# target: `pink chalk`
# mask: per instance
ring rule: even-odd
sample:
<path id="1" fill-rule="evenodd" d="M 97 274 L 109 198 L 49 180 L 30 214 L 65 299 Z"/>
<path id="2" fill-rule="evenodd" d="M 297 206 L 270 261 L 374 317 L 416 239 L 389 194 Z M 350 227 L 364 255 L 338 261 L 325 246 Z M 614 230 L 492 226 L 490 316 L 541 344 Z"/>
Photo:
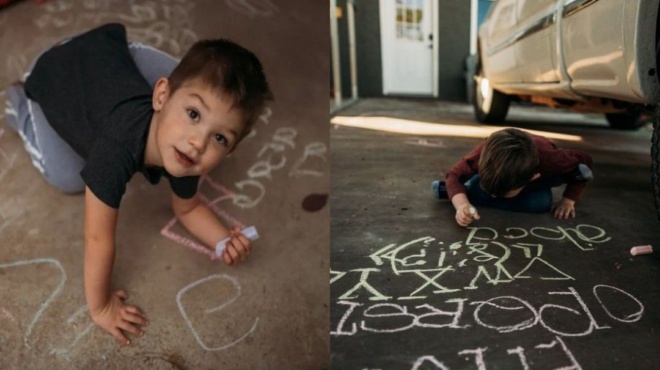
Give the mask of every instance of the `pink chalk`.
<path id="1" fill-rule="evenodd" d="M 203 202 L 207 204 L 212 211 L 220 218 L 224 219 L 228 225 L 232 225 L 237 226 L 243 229 L 244 225 L 219 207 L 219 203 L 226 200 L 232 200 L 236 195 L 220 184 L 215 182 L 207 176 L 202 176 L 199 182 L 199 189 L 204 182 L 211 187 L 216 193 L 212 198 L 207 197 L 200 190 L 198 193 Z M 210 250 L 202 244 L 190 238 L 184 236 L 178 233 L 174 230 L 178 222 L 178 218 L 174 217 L 161 229 L 161 234 L 175 242 L 192 249 L 200 253 L 208 255 L 213 260 L 219 258 L 214 251 Z"/>
<path id="2" fill-rule="evenodd" d="M 643 246 L 638 246 L 632 247 L 630 251 L 631 255 L 635 256 L 638 255 L 649 254 L 653 253 L 653 249 L 651 245 L 645 245 Z"/>

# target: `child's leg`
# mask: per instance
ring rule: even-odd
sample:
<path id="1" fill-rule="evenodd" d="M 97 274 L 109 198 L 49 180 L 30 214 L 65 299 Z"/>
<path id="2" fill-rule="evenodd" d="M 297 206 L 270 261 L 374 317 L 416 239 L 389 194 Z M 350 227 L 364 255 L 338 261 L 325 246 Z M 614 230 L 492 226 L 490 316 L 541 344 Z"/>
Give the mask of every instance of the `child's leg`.
<path id="1" fill-rule="evenodd" d="M 128 46 L 132 57 L 139 70 L 152 88 L 160 77 L 168 77 L 172 71 L 178 64 L 179 60 L 164 52 L 150 46 L 138 43 L 139 42 L 129 42 Z"/>
<path id="2" fill-rule="evenodd" d="M 494 208 L 517 212 L 540 213 L 544 213 L 550 211 L 552 204 L 552 195 L 550 183 L 540 182 L 524 188 L 516 197 L 510 198 L 494 198 L 483 190 L 480 185 L 480 180 L 478 175 L 474 175 L 466 184 L 468 198 L 473 205 Z"/>
<path id="3" fill-rule="evenodd" d="M 50 127 L 39 105 L 35 102 L 27 98 L 23 87 L 19 85 L 11 85 L 7 91 L 6 115 L 8 123 L 21 137 L 34 165 L 43 176 L 47 182 L 62 192 L 69 193 L 80 192 L 84 190 L 85 184 L 79 174 L 85 164 L 84 160 Z M 132 56 L 138 68 L 152 88 L 160 77 L 167 77 L 178 64 L 178 60 L 166 53 L 152 47 L 133 42 L 128 45 Z M 28 69 L 25 78 L 29 76 L 38 56 Z M 68 42 L 69 38 L 58 43 L 58 45 Z"/>
<path id="4" fill-rule="evenodd" d="M 6 116 L 7 123 L 22 137 L 25 147 L 31 158 L 33 164 L 44 177 L 47 182 L 59 190 L 66 193 L 83 192 L 85 185 L 79 174 L 84 165 L 84 161 L 49 125 L 39 105 L 26 97 L 25 91 L 21 85 L 12 85 L 7 89 Z"/>

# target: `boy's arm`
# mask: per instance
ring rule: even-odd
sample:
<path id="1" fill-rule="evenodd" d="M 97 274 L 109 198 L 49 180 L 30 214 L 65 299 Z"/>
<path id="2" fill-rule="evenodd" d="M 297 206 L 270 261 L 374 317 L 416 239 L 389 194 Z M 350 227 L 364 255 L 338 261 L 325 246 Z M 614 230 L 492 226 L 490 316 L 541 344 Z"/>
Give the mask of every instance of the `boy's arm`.
<path id="1" fill-rule="evenodd" d="M 580 163 L 586 165 L 589 171 L 593 171 L 593 161 L 590 155 L 585 152 L 578 150 L 567 149 L 563 151 L 561 158 L 566 164 L 565 172 L 563 176 L 567 184 L 566 188 L 563 193 L 563 198 L 570 200 L 574 203 L 580 200 L 586 187 L 586 184 L 589 179 L 584 177 L 579 168 Z"/>
<path id="2" fill-rule="evenodd" d="M 240 229 L 236 227 L 229 230 L 221 223 L 213 212 L 195 196 L 189 199 L 181 198 L 172 191 L 171 196 L 172 208 L 176 216 L 183 226 L 192 234 L 210 249 L 215 251 L 215 244 L 231 235 L 231 239 L 226 245 L 222 258 L 226 264 L 230 265 L 244 260 L 251 253 L 251 244 L 249 239 L 240 233 Z"/>
<path id="3" fill-rule="evenodd" d="M 115 243 L 115 233 L 118 211 L 99 200 L 87 186 L 85 192 L 85 220 L 84 287 L 88 308 L 94 322 L 110 333 L 121 342 L 125 344 L 130 343 L 120 330 L 124 330 L 139 336 L 143 334 L 134 324 L 143 326 L 147 324 L 146 318 L 142 312 L 136 307 L 124 305 L 122 301 L 126 298 L 126 293 L 120 290 L 114 293 L 110 291 L 110 283 L 114 261 Z"/>
<path id="4" fill-rule="evenodd" d="M 575 209 L 575 201 L 568 198 L 563 198 L 552 206 L 551 210 L 553 213 L 555 218 L 562 219 L 575 218 L 576 214 Z"/>
<path id="5" fill-rule="evenodd" d="M 480 217 L 476 209 L 469 201 L 466 194 L 462 193 L 458 193 L 453 198 L 452 196 L 451 201 L 456 210 L 455 218 L 457 223 L 461 226 L 467 226 L 475 220 L 479 220 Z"/>
<path id="6" fill-rule="evenodd" d="M 466 194 L 466 189 L 464 183 L 477 173 L 478 164 L 482 148 L 484 144 L 480 143 L 471 151 L 454 164 L 446 174 L 446 186 L 449 199 L 453 199 L 454 196 L 458 194 Z"/>
<path id="7" fill-rule="evenodd" d="M 591 170 L 593 170 L 593 160 L 589 154 L 581 150 L 560 148 L 545 138 L 544 140 L 538 142 L 539 153 L 541 157 L 542 167 L 539 171 L 543 174 L 560 175 L 567 184 L 563 194 L 564 198 L 576 202 L 580 200 L 586 186 L 587 179 L 582 178 L 578 167 L 581 163 L 585 165 Z"/>

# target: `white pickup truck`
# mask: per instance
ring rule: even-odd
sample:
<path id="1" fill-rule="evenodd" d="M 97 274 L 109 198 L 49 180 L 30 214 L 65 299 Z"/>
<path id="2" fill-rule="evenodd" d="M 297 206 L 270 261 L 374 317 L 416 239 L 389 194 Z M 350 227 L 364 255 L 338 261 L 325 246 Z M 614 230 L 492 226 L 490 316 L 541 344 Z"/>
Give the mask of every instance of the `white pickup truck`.
<path id="1" fill-rule="evenodd" d="M 473 70 L 473 104 L 477 120 L 485 123 L 500 122 L 505 119 L 510 101 L 521 100 L 553 107 L 563 107 L 578 111 L 604 113 L 612 129 L 636 129 L 653 117 L 655 126 L 652 143 L 653 179 L 657 207 L 660 216 L 660 126 L 654 110 L 660 101 L 660 84 L 658 66 L 660 47 L 658 19 L 660 0 L 495 0 L 479 30 L 477 43 L 478 53 Z"/>

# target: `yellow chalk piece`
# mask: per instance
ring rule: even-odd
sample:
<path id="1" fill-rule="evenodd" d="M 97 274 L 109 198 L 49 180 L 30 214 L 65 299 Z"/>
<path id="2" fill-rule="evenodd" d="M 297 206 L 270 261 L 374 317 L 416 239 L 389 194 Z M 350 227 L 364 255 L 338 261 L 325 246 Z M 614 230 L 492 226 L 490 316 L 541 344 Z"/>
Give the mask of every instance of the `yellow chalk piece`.
<path id="1" fill-rule="evenodd" d="M 342 8 L 339 6 L 337 6 L 336 9 L 336 16 L 338 19 L 342 18 L 343 14 Z"/>

